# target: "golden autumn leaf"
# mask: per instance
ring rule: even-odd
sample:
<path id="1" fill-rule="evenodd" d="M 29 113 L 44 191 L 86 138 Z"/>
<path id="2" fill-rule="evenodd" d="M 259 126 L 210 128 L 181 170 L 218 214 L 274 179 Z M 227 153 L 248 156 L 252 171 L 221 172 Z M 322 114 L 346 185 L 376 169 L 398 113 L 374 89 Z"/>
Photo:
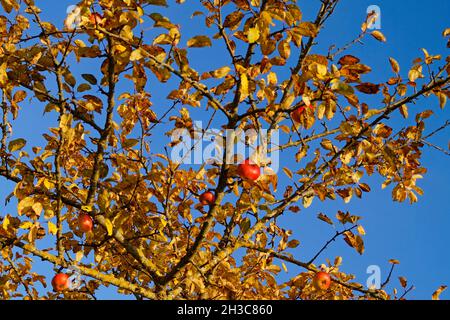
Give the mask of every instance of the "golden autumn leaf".
<path id="1" fill-rule="evenodd" d="M 160 35 L 156 37 L 153 41 L 153 45 L 160 44 L 172 44 L 174 41 L 173 37 L 172 37 L 168 34 L 160 34 Z"/>
<path id="2" fill-rule="evenodd" d="M 6 12 L 7 13 L 11 13 L 12 9 L 18 10 L 19 8 L 19 7 L 18 3 L 14 0 L 1 0 L 2 7 L 3 7 Z"/>
<path id="3" fill-rule="evenodd" d="M 304 196 L 302 199 L 302 203 L 304 207 L 305 208 L 309 208 L 307 207 L 311 206 L 312 202 L 313 202 L 314 196 Z"/>
<path id="4" fill-rule="evenodd" d="M 113 226 L 112 222 L 108 219 L 105 219 L 105 226 L 107 230 L 108 235 L 111 236 L 113 233 Z"/>
<path id="5" fill-rule="evenodd" d="M 366 233 L 364 229 L 361 225 L 358 225 L 357 230 L 360 235 L 365 235 Z"/>
<path id="6" fill-rule="evenodd" d="M 3 230 L 7 231 L 10 224 L 9 215 L 7 215 L 3 218 L 2 225 Z"/>
<path id="7" fill-rule="evenodd" d="M 340 94 L 347 96 L 354 94 L 354 90 L 353 87 L 341 81 L 337 80 L 333 80 L 332 83 L 332 90 L 333 90 Z"/>
<path id="8" fill-rule="evenodd" d="M 286 167 L 283 167 L 283 170 L 286 175 L 291 179 L 293 178 L 293 174 L 291 170 Z"/>
<path id="9" fill-rule="evenodd" d="M 258 28 L 257 27 L 253 27 L 248 30 L 248 35 L 247 35 L 249 44 L 250 43 L 254 43 L 257 42 L 260 36 L 260 32 Z"/>
<path id="10" fill-rule="evenodd" d="M 240 101 L 242 101 L 246 99 L 249 94 L 249 81 L 247 76 L 244 72 L 244 74 L 241 74 L 241 92 Z"/>
<path id="11" fill-rule="evenodd" d="M 77 92 L 83 92 L 91 90 L 92 88 L 89 84 L 85 83 L 80 84 L 77 88 Z"/>
<path id="12" fill-rule="evenodd" d="M 393 72 L 398 74 L 400 72 L 400 68 L 399 64 L 394 58 L 390 57 L 389 60 L 391 67 L 393 71 Z"/>
<path id="13" fill-rule="evenodd" d="M 80 1 L 60 21 L 51 12 L 51 1 L 0 0 L 0 95 L 3 115 L 0 175 L 3 179 L 4 210 L 0 216 L 0 245 L 1 249 L 0 299 L 65 299 L 78 300 L 95 299 L 113 293 L 138 299 L 204 300 L 316 300 L 404 299 L 413 286 L 392 268 L 390 291 L 355 282 L 354 265 L 343 263 L 351 248 L 363 255 L 365 228 L 373 232 L 375 215 L 362 226 L 361 219 L 372 209 L 363 202 L 361 216 L 354 214 L 350 202 L 371 195 L 415 204 L 427 190 L 420 181 L 427 178 L 425 155 L 434 140 L 436 151 L 447 152 L 440 144 L 449 139 L 427 138 L 444 133 L 440 107 L 445 108 L 449 95 L 449 55 L 442 49 L 450 45 L 450 31 L 427 36 L 443 43 L 419 50 L 427 43 L 402 43 L 412 62 L 401 74 L 399 62 L 380 50 L 376 59 L 390 64 L 381 65 L 370 60 L 372 42 L 362 41 L 368 33 L 378 41 L 387 42 L 381 30 L 372 30 L 379 18 L 375 11 L 368 13 L 360 34 L 347 34 L 343 40 L 333 34 L 345 33 L 336 1 L 321 1 L 318 12 L 299 1 L 271 0 L 196 1 L 138 0 Z M 321 291 L 313 281 L 319 270 L 331 276 L 331 284 Z M 70 290 L 55 289 L 55 278 L 70 276 Z M 303 222 L 310 218 L 319 225 L 316 231 Z M 443 286 L 432 295 L 434 300 L 447 287 Z M 388 50 L 399 52 L 395 41 Z"/>
<path id="14" fill-rule="evenodd" d="M 48 232 L 51 234 L 55 235 L 57 234 L 57 230 L 58 230 L 56 226 L 56 225 L 49 221 L 47 222 L 48 226 Z"/>
<path id="15" fill-rule="evenodd" d="M 318 215 L 318 219 L 319 219 L 331 225 L 333 225 L 334 224 L 332 220 L 326 215 L 322 213 L 319 213 Z"/>
<path id="16" fill-rule="evenodd" d="M 294 28 L 296 32 L 303 36 L 312 37 L 316 37 L 318 32 L 317 26 L 314 23 L 310 22 L 301 22 L 298 26 Z"/>
<path id="17" fill-rule="evenodd" d="M 144 57 L 143 53 L 141 49 L 136 49 L 135 51 L 134 49 L 130 56 L 130 61 L 134 61 L 142 59 Z"/>
<path id="18" fill-rule="evenodd" d="M 447 286 L 445 285 L 441 286 L 432 294 L 432 300 L 439 300 L 439 297 L 441 293 L 447 289 Z"/>
<path id="19" fill-rule="evenodd" d="M 375 30 L 371 32 L 371 35 L 377 40 L 382 42 L 386 42 L 387 41 L 386 38 L 382 32 L 378 30 Z"/>
<path id="20" fill-rule="evenodd" d="M 376 94 L 378 93 L 380 89 L 380 85 L 371 83 L 363 83 L 356 86 L 357 90 L 366 94 Z"/>
<path id="21" fill-rule="evenodd" d="M 407 287 L 407 279 L 404 277 L 399 277 L 399 281 L 400 281 L 402 287 L 405 288 Z"/>
<path id="22" fill-rule="evenodd" d="M 8 77 L 6 71 L 6 63 L 2 63 L 0 66 L 0 85 L 2 85 L 2 86 L 6 84 L 8 80 Z"/>
<path id="23" fill-rule="evenodd" d="M 202 47 L 208 47 L 212 46 L 211 40 L 208 36 L 200 35 L 198 36 L 196 36 L 188 40 L 187 45 L 189 47 L 201 48 Z"/>
<path id="24" fill-rule="evenodd" d="M 399 260 L 394 259 L 390 259 L 389 262 L 390 263 L 395 265 L 396 264 L 400 264 Z"/>
<path id="25" fill-rule="evenodd" d="M 408 118 L 408 109 L 407 105 L 404 104 L 400 106 L 399 109 L 399 110 L 401 114 L 405 119 Z"/>
<path id="26" fill-rule="evenodd" d="M 222 78 L 226 76 L 231 70 L 232 69 L 228 66 L 226 66 L 219 68 L 212 72 L 213 77 L 218 78 Z"/>
<path id="27" fill-rule="evenodd" d="M 33 224 L 33 223 L 29 221 L 24 221 L 26 222 L 22 222 L 19 227 L 20 227 L 20 229 L 28 230 L 28 229 L 32 228 Z"/>
<path id="28" fill-rule="evenodd" d="M 27 95 L 26 91 L 22 90 L 18 90 L 20 91 L 15 92 L 13 97 L 13 101 L 17 103 L 21 102 L 25 99 Z"/>
<path id="29" fill-rule="evenodd" d="M 95 76 L 91 74 L 82 74 L 82 77 L 92 85 L 96 85 L 97 84 L 97 80 Z"/>
<path id="30" fill-rule="evenodd" d="M 92 206 L 90 205 L 85 205 L 81 207 L 82 210 L 88 212 L 92 212 L 93 210 Z"/>
<path id="31" fill-rule="evenodd" d="M 350 55 L 346 55 L 342 57 L 341 57 L 338 63 L 342 65 L 354 65 L 360 62 L 360 59 L 354 56 Z"/>
<path id="32" fill-rule="evenodd" d="M 437 94 L 439 101 L 439 105 L 441 109 L 445 109 L 444 108 L 447 102 L 447 95 L 443 92 L 438 92 Z"/>
<path id="33" fill-rule="evenodd" d="M 297 240 L 291 240 L 287 243 L 287 247 L 290 248 L 295 248 L 299 246 L 300 242 Z"/>
<path id="34" fill-rule="evenodd" d="M 412 67 L 408 73 L 408 77 L 409 81 L 414 82 L 419 78 L 423 77 L 422 72 L 422 67 L 421 65 L 417 65 L 413 67 Z"/>
<path id="35" fill-rule="evenodd" d="M 244 16 L 244 13 L 241 11 L 235 11 L 226 16 L 226 17 L 223 23 L 223 27 L 228 28 L 232 29 L 230 30 L 235 30 L 239 25 L 241 21 Z"/>
<path id="36" fill-rule="evenodd" d="M 25 146 L 27 142 L 25 139 L 20 138 L 18 139 L 12 140 L 8 145 L 8 149 L 10 152 L 14 152 L 20 150 L 25 147 Z"/>
<path id="37" fill-rule="evenodd" d="M 362 239 L 359 235 L 355 235 L 350 231 L 346 231 L 344 234 L 344 239 L 345 241 L 349 246 L 354 248 L 359 254 L 363 254 L 364 250 L 364 243 Z"/>

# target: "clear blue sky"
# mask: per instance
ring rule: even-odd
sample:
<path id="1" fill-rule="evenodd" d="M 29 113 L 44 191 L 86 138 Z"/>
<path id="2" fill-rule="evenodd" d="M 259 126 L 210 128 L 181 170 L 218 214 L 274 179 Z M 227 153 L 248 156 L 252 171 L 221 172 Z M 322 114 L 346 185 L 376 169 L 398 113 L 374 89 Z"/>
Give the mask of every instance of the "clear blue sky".
<path id="1" fill-rule="evenodd" d="M 362 200 L 353 199 L 348 205 L 339 200 L 320 203 L 316 200 L 311 207 L 299 214 L 283 217 L 283 224 L 291 229 L 300 241 L 300 246 L 292 252 L 301 260 L 308 260 L 335 232 L 326 224 L 316 219 L 317 213 L 322 211 L 332 217 L 340 209 L 363 217 L 361 222 L 368 234 L 364 237 L 366 250 L 362 257 L 340 240 L 334 243 L 321 257 L 333 260 L 336 255 L 344 256 L 342 271 L 357 274 L 357 281 L 364 284 L 367 278 L 366 269 L 369 265 L 380 265 L 384 280 L 389 270 L 388 260 L 392 258 L 400 260 L 401 264 L 397 266 L 393 281 L 395 287 L 400 288 L 397 279 L 399 275 L 405 276 L 416 288 L 408 297 L 418 299 L 429 299 L 433 291 L 442 284 L 450 284 L 448 268 L 450 261 L 449 243 L 450 205 L 448 198 L 450 174 L 449 168 L 450 158 L 432 149 L 424 149 L 423 165 L 430 170 L 419 185 L 426 192 L 415 205 L 394 203 L 391 199 L 390 189 L 381 190 L 380 179 L 369 179 L 373 192 L 364 195 Z M 449 55 L 441 32 L 449 25 L 450 1 L 434 0 L 425 1 L 417 0 L 390 1 L 342 0 L 334 16 L 330 19 L 318 40 L 319 44 L 313 52 L 325 54 L 331 44 L 342 45 L 353 39 L 358 34 L 368 6 L 374 4 L 381 8 L 381 30 L 389 40 L 384 44 L 367 37 L 364 46 L 353 47 L 348 53 L 360 57 L 363 63 L 370 65 L 374 71 L 363 79 L 374 82 L 385 81 L 391 73 L 387 57 L 393 57 L 399 62 L 404 76 L 414 58 L 422 55 L 420 48 L 425 48 L 432 54 Z M 34 102 L 24 106 L 21 114 L 15 125 L 14 138 L 35 136 L 29 141 L 29 145 L 42 141 L 41 134 L 46 131 L 51 116 L 42 117 L 42 107 Z M 173 6 L 174 10 L 154 8 L 181 24 L 184 43 L 191 36 L 203 33 L 200 29 L 201 20 L 189 19 L 190 14 L 198 8 L 191 4 L 198 1 L 187 1 L 183 6 Z M 201 70 L 211 70 L 229 63 L 228 57 L 219 45 L 214 45 L 212 51 L 192 50 L 190 55 L 191 65 Z M 37 5 L 44 10 L 44 18 L 61 27 L 67 7 L 77 1 L 38 1 Z M 410 114 L 414 115 L 416 110 L 432 109 L 435 113 L 428 125 L 428 131 L 450 118 L 449 107 L 442 112 L 439 108 L 435 97 L 411 105 Z M 299 1 L 305 20 L 312 19 L 318 7 L 319 0 Z M 169 104 L 164 99 L 168 92 L 153 92 L 152 92 L 155 111 L 165 110 Z M 449 129 L 432 138 L 431 142 L 444 146 L 449 142 Z M 50 265 L 37 263 L 36 270 L 51 275 Z M 12 191 L 12 185 L 5 183 L 0 191 L 2 198 Z M 80 73 L 87 72 L 95 66 L 84 65 L 71 69 Z M 98 297 L 104 298 L 118 298 L 109 288 Z M 373 107 L 380 107 L 379 98 L 365 99 Z M 289 265 L 289 274 L 281 273 L 283 279 L 299 271 Z M 292 162 L 282 162 L 282 165 L 295 169 L 298 165 Z M 206 118 L 199 113 L 193 113 L 193 119 L 200 120 Z M 14 212 L 14 207 L 10 205 L 1 212 Z M 450 292 L 444 292 L 440 297 L 450 299 Z M 279 189 L 283 191 L 284 174 L 280 173 L 282 184 Z M 394 118 L 398 125 L 399 118 Z"/>

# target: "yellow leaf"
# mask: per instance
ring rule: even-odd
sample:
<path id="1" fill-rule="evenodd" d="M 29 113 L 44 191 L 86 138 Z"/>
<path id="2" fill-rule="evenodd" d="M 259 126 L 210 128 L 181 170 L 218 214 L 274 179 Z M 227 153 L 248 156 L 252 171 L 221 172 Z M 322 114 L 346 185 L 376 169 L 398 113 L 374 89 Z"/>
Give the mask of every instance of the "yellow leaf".
<path id="1" fill-rule="evenodd" d="M 9 217 L 10 216 L 6 215 L 3 220 L 2 224 L 2 228 L 6 231 L 7 230 L 10 223 Z"/>
<path id="2" fill-rule="evenodd" d="M 62 128 L 62 132 L 66 132 L 68 128 L 70 128 L 72 121 L 73 118 L 71 114 L 65 114 L 61 116 L 60 125 L 61 130 Z"/>
<path id="3" fill-rule="evenodd" d="M 283 170 L 286 175 L 291 179 L 293 178 L 293 174 L 291 170 L 286 167 L 283 167 Z"/>
<path id="4" fill-rule="evenodd" d="M 399 64 L 398 63 L 395 59 L 390 57 L 389 60 L 390 63 L 392 68 L 393 72 L 398 74 L 400 70 Z"/>
<path id="5" fill-rule="evenodd" d="M 80 84 L 77 88 L 77 92 L 84 92 L 90 90 L 91 90 L 91 86 L 90 85 L 86 83 L 84 83 Z"/>
<path id="6" fill-rule="evenodd" d="M 224 21 L 223 26 L 223 27 L 232 29 L 233 30 L 237 29 L 241 21 L 244 16 L 244 13 L 240 11 L 235 11 L 227 16 Z"/>
<path id="7" fill-rule="evenodd" d="M 302 200 L 302 203 L 305 208 L 308 208 L 312 203 L 314 196 L 304 196 Z"/>
<path id="8" fill-rule="evenodd" d="M 373 30 L 375 31 L 372 31 L 371 35 L 376 39 L 379 41 L 384 42 L 386 42 L 386 38 L 383 34 L 383 33 L 378 30 Z"/>
<path id="9" fill-rule="evenodd" d="M 415 82 L 416 79 L 419 78 L 420 74 L 421 73 L 417 70 L 413 69 L 409 71 L 408 76 L 408 77 L 411 82 Z"/>
<path id="10" fill-rule="evenodd" d="M 203 35 L 199 35 L 194 37 L 189 40 L 188 39 L 187 46 L 190 47 L 203 47 L 208 46 L 206 47 L 211 47 L 212 45 L 211 41 L 209 37 Z"/>
<path id="11" fill-rule="evenodd" d="M 230 71 L 231 70 L 230 67 L 226 66 L 224 66 L 212 72 L 213 77 L 218 78 L 222 78 L 226 76 Z"/>
<path id="12" fill-rule="evenodd" d="M 11 12 L 13 8 L 17 8 L 18 5 L 16 1 L 8 0 L 1 0 L 0 2 L 2 5 L 4 9 L 7 13 L 9 13 Z"/>
<path id="13" fill-rule="evenodd" d="M 41 213 L 43 209 L 43 207 L 42 203 L 39 202 L 35 202 L 32 206 L 32 208 L 35 213 L 35 214 L 39 216 Z"/>
<path id="14" fill-rule="evenodd" d="M 56 235 L 58 230 L 58 229 L 55 224 L 51 223 L 53 222 L 48 221 L 48 232 L 51 234 Z"/>
<path id="15" fill-rule="evenodd" d="M 407 284 L 407 279 L 404 277 L 400 276 L 399 279 L 400 283 L 403 288 L 406 288 Z"/>
<path id="16" fill-rule="evenodd" d="M 19 138 L 21 139 L 16 139 L 11 141 L 8 146 L 8 150 L 11 152 L 17 151 L 22 149 L 26 144 L 26 141 L 27 140 Z"/>
<path id="17" fill-rule="evenodd" d="M 287 247 L 291 248 L 295 248 L 301 243 L 297 240 L 292 240 L 287 243 Z"/>
<path id="18" fill-rule="evenodd" d="M 332 143 L 331 140 L 327 139 L 323 139 L 320 143 L 323 148 L 329 151 L 334 151 L 335 149 L 335 148 Z"/>
<path id="19" fill-rule="evenodd" d="M 33 225 L 33 223 L 29 221 L 25 221 L 27 222 L 22 222 L 20 225 L 20 229 L 30 229 Z"/>
<path id="20" fill-rule="evenodd" d="M 446 94 L 442 92 L 438 92 L 437 95 L 439 99 L 439 104 L 441 109 L 445 109 L 444 108 L 447 102 L 447 96 Z"/>
<path id="21" fill-rule="evenodd" d="M 143 58 L 142 51 L 139 49 L 137 49 L 133 51 L 130 56 L 130 61 L 134 61 L 139 60 Z"/>
<path id="22" fill-rule="evenodd" d="M 314 23 L 308 22 L 301 22 L 298 27 L 294 28 L 294 31 L 303 36 L 312 37 L 316 37 L 318 32 L 318 28 L 317 27 Z"/>
<path id="23" fill-rule="evenodd" d="M 290 41 L 286 40 L 284 40 L 280 42 L 278 46 L 278 50 L 282 58 L 287 59 L 289 58 L 291 52 L 290 47 Z"/>
<path id="24" fill-rule="evenodd" d="M 359 234 L 361 235 L 365 235 L 366 233 L 364 229 L 361 225 L 358 225 L 357 229 Z"/>
<path id="25" fill-rule="evenodd" d="M 240 89 L 241 93 L 240 98 L 240 102 L 241 102 L 246 99 L 249 94 L 249 84 L 247 75 L 244 73 L 245 74 L 241 74 L 241 87 Z"/>
<path id="26" fill-rule="evenodd" d="M 173 40 L 174 40 L 170 35 L 166 34 L 160 34 L 160 35 L 156 37 L 153 41 L 153 44 L 172 44 Z"/>
<path id="27" fill-rule="evenodd" d="M 278 81 L 277 78 L 277 76 L 275 72 L 271 72 L 267 75 L 268 83 L 271 85 L 276 85 Z"/>
<path id="28" fill-rule="evenodd" d="M 92 206 L 88 205 L 90 206 L 84 205 L 86 206 L 82 206 L 81 209 L 84 211 L 88 212 L 92 212 Z"/>
<path id="29" fill-rule="evenodd" d="M 98 81 L 97 80 L 95 76 L 91 74 L 82 74 L 83 79 L 84 79 L 90 83 L 92 85 L 96 85 Z"/>
<path id="30" fill-rule="evenodd" d="M 26 98 L 27 94 L 25 91 L 21 90 L 20 90 L 16 92 L 13 97 L 13 101 L 17 103 L 20 102 L 21 102 Z"/>
<path id="31" fill-rule="evenodd" d="M 0 65 L 0 85 L 3 85 L 7 83 L 8 79 L 8 78 L 6 70 L 6 63 L 2 63 L 4 64 Z"/>
<path id="32" fill-rule="evenodd" d="M 390 259 L 389 262 L 389 263 L 394 264 L 400 264 L 399 260 L 394 259 Z"/>
<path id="33" fill-rule="evenodd" d="M 408 109 L 407 105 L 404 104 L 400 106 L 399 110 L 401 114 L 405 119 L 408 118 Z"/>
<path id="34" fill-rule="evenodd" d="M 24 210 L 24 209 L 28 208 L 32 206 L 34 202 L 33 198 L 29 197 L 25 197 L 27 198 L 22 199 L 19 203 L 17 208 L 19 216 L 20 215 L 21 215 Z"/>
<path id="35" fill-rule="evenodd" d="M 447 286 L 443 285 L 444 286 L 440 286 L 432 295 L 432 300 L 439 300 L 439 297 L 442 292 L 447 289 Z"/>
<path id="36" fill-rule="evenodd" d="M 127 139 L 122 143 L 122 147 L 125 149 L 127 149 L 132 148 L 138 144 L 139 144 L 139 140 L 137 139 Z"/>
<path id="37" fill-rule="evenodd" d="M 258 40 L 260 36 L 260 32 L 258 28 L 254 27 L 256 28 L 250 28 L 248 31 L 248 39 L 249 43 L 254 43 Z"/>
<path id="38" fill-rule="evenodd" d="M 317 217 L 319 217 L 317 218 L 331 225 L 333 225 L 333 221 L 326 215 L 322 213 L 319 213 Z"/>
<path id="39" fill-rule="evenodd" d="M 373 116 L 381 113 L 383 111 L 381 111 L 377 109 L 371 109 L 369 110 L 368 110 L 365 116 L 365 118 L 369 118 L 373 117 Z"/>
<path id="40" fill-rule="evenodd" d="M 108 219 L 106 217 L 105 222 L 105 226 L 107 230 L 108 235 L 111 236 L 113 233 L 113 227 L 112 222 Z"/>
<path id="41" fill-rule="evenodd" d="M 352 87 L 346 83 L 335 79 L 331 81 L 332 83 L 331 89 L 336 92 L 345 96 L 351 95 L 354 94 L 354 90 L 353 87 Z"/>
<path id="42" fill-rule="evenodd" d="M 80 262 L 84 255 L 84 252 L 81 250 L 77 252 L 75 257 L 75 261 L 77 262 Z"/>

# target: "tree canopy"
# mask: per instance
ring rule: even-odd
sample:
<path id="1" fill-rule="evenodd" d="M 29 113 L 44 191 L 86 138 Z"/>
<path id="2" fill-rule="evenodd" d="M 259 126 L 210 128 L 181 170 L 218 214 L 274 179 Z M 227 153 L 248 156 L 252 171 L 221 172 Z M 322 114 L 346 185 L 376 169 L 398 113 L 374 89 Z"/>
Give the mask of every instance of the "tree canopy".
<path id="1" fill-rule="evenodd" d="M 326 257 L 326 250 L 338 237 L 363 255 L 365 232 L 359 217 L 343 209 L 334 216 L 320 213 L 317 218 L 340 230 L 306 262 L 290 252 L 301 242 L 279 218 L 307 210 L 313 201 L 333 201 L 341 197 L 346 203 L 371 191 L 367 176 L 380 176 L 396 201 L 416 202 L 423 191 L 416 183 L 427 174 L 420 160 L 428 138 L 449 125 L 425 131 L 432 110 L 409 106 L 422 97 L 444 109 L 449 93 L 450 58 L 424 50 L 410 66 L 402 66 L 392 57 L 385 57 L 392 70 L 380 84 L 363 80 L 373 69 L 350 51 L 366 37 L 373 37 L 381 43 L 388 41 L 381 31 L 371 28 L 377 17 L 370 12 L 353 41 L 340 47 L 336 44 L 325 53 L 314 50 L 325 23 L 338 8 L 339 0 L 322 0 L 312 21 L 304 20 L 300 2 L 285 0 L 205 0 L 194 6 L 199 9 L 192 14 L 190 1 L 142 0 L 82 0 L 68 14 L 63 26 L 42 19 L 43 13 L 33 0 L 0 0 L 0 96 L 2 100 L 2 124 L 0 177 L 12 187 L 5 201 L 16 203 L 17 211 L 0 214 L 0 298 L 91 299 L 106 286 L 116 287 L 119 293 L 142 299 L 398 299 L 404 296 L 385 290 L 386 282 L 379 288 L 368 288 L 356 282 L 340 257 Z M 190 164 L 173 158 L 173 150 L 186 144 L 186 139 L 202 140 L 211 128 L 217 128 L 216 138 L 219 157 Z M 30 137 L 18 137 L 13 133 L 16 122 L 31 126 L 40 119 L 24 119 L 19 116 L 29 103 L 38 104 L 49 118 L 48 131 L 34 133 L 42 137 L 42 144 L 30 145 Z M 41 259 L 56 273 L 81 274 L 82 282 L 76 287 L 52 291 L 49 279 L 32 268 Z M 170 10 L 183 10 L 198 26 L 198 35 L 186 40 L 183 36 L 183 26 L 160 13 L 160 8 L 170 6 Z M 232 153 L 240 137 L 225 132 L 255 132 L 247 140 L 246 148 L 257 139 L 279 138 L 278 145 L 258 146 L 247 155 Z M 219 47 L 228 57 L 221 67 L 211 67 L 207 57 Z M 330 275 L 332 283 L 323 290 L 313 280 L 320 270 Z M 286 281 L 277 275 L 291 264 L 303 270 Z M 190 65 L 190 53 L 202 49 L 205 57 L 202 66 Z M 282 166 L 282 161 L 268 154 L 295 161 L 296 167 Z M 168 92 L 165 101 L 151 99 L 154 92 Z M 377 106 L 364 102 L 369 95 L 379 98 Z M 200 111 L 205 120 L 201 130 L 195 125 Z M 449 29 L 443 31 L 442 42 L 450 37 Z M 391 119 L 399 114 L 403 119 L 400 125 Z M 399 283 L 408 291 L 407 281 L 401 278 Z M 441 286 L 434 294 L 435 299 L 445 287 Z M 281 175 L 288 183 L 278 183 Z M 391 259 L 392 268 L 399 262 Z"/>

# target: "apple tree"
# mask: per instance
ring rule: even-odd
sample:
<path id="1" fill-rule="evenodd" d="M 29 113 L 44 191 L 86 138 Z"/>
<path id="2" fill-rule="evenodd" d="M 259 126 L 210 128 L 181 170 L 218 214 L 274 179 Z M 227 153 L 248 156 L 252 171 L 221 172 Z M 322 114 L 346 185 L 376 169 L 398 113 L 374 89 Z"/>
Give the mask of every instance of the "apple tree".
<path id="1" fill-rule="evenodd" d="M 370 27 L 378 17 L 370 13 L 350 44 L 329 43 L 329 51 L 317 50 L 318 39 L 328 20 L 339 8 L 339 0 L 316 1 L 318 10 L 311 21 L 303 18 L 301 2 L 286 0 L 82 0 L 66 15 L 64 24 L 46 20 L 45 10 L 32 0 L 0 0 L 0 89 L 2 121 L 0 175 L 8 209 L 2 208 L 0 226 L 0 298 L 91 299 L 106 286 L 139 299 L 395 299 L 403 296 L 385 290 L 386 282 L 379 288 L 369 288 L 357 283 L 340 257 L 326 257 L 326 249 L 338 238 L 363 254 L 365 231 L 358 216 L 344 210 L 337 213 L 319 214 L 318 218 L 340 230 L 311 259 L 303 260 L 292 254 L 300 242 L 280 218 L 300 212 L 307 214 L 312 201 L 350 200 L 372 191 L 368 176 L 381 176 L 394 201 L 416 202 L 423 191 L 417 183 L 427 173 L 420 160 L 429 137 L 448 125 L 432 130 L 425 125 L 432 111 L 413 105 L 420 98 L 444 108 L 450 92 L 450 58 L 423 50 L 410 66 L 402 66 L 393 58 L 385 57 L 392 70 L 381 84 L 366 82 L 365 76 L 376 71 L 350 51 L 365 38 L 375 38 L 381 46 L 387 40 L 383 33 Z M 208 128 L 218 128 L 217 140 L 227 140 L 219 148 L 223 157 L 190 165 L 173 158 L 172 150 L 184 144 L 183 138 L 202 138 Z M 238 153 L 227 159 L 238 139 L 224 139 L 226 131 L 266 132 L 268 140 L 277 131 L 281 142 L 265 151 L 280 153 L 280 171 L 270 170 L 273 160 L 257 148 L 247 157 Z M 21 137 L 15 133 L 16 126 L 34 127 L 36 123 L 45 121 L 46 130 Z M 302 270 L 284 280 L 278 274 L 290 264 Z M 183 23 L 188 19 L 196 24 L 194 36 L 185 37 Z M 29 108 L 39 109 L 42 119 L 20 117 Z M 219 50 L 224 58 L 220 67 L 209 60 Z M 82 276 L 79 285 L 67 284 L 73 274 Z M 195 124 L 200 116 L 207 125 L 200 131 Z M 203 59 L 192 64 L 192 56 L 201 52 Z M 33 267 L 38 263 L 47 267 L 47 274 Z M 186 18 L 172 22 L 171 12 Z M 171 140 L 180 130 L 188 134 Z M 392 120 L 394 116 L 403 120 L 400 126 Z M 442 41 L 450 35 L 445 29 Z M 400 284 L 408 290 L 405 279 Z"/>

